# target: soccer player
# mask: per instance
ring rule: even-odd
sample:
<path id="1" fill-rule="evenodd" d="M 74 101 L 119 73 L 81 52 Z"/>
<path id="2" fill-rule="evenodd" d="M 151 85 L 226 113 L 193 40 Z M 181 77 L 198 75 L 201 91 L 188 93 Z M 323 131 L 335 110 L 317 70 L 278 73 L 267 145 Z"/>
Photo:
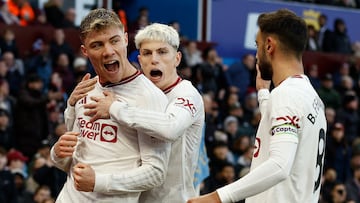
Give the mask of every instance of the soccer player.
<path id="1" fill-rule="evenodd" d="M 165 93 L 169 101 L 166 111 L 146 110 L 130 104 L 125 100 L 115 100 L 113 94 L 105 92 L 106 98 L 92 98 L 97 102 L 86 105 L 88 109 L 87 114 L 93 116 L 93 121 L 102 118 L 110 118 L 141 131 L 147 132 L 154 137 L 172 142 L 171 154 L 167 176 L 164 184 L 151 190 L 141 193 L 140 202 L 165 202 L 184 203 L 191 197 L 196 196 L 194 185 L 194 175 L 197 163 L 204 122 L 204 107 L 202 97 L 190 81 L 182 79 L 177 73 L 176 67 L 180 64 L 181 54 L 178 50 L 180 41 L 179 36 L 176 30 L 170 26 L 164 24 L 154 23 L 146 27 L 138 32 L 135 37 L 135 42 L 136 46 L 139 50 L 139 54 L 138 58 L 142 69 L 145 76 L 151 80 L 155 85 Z"/>
<path id="2" fill-rule="evenodd" d="M 94 122 L 90 121 L 91 117 L 84 115 L 85 110 L 84 106 L 93 102 L 90 97 L 95 96 L 102 97 L 104 91 L 112 91 L 117 99 L 125 101 L 130 105 L 149 110 L 164 111 L 168 102 L 166 96 L 149 80 L 138 70 L 130 64 L 127 58 L 127 52 L 128 38 L 118 17 L 114 12 L 104 9 L 94 9 L 83 20 L 80 25 L 81 51 L 91 62 L 97 74 L 96 78 L 85 82 L 91 83 L 96 79 L 96 85 L 79 100 L 70 100 L 65 114 L 73 119 L 72 132 L 68 132 L 61 136 L 51 151 L 51 156 L 56 166 L 68 172 L 67 180 L 57 199 L 57 202 L 126 202 L 135 203 L 139 201 L 140 193 L 162 184 L 165 178 L 171 149 L 171 143 L 154 138 L 147 133 L 119 123 L 112 119 L 99 119 Z M 72 120 L 66 118 L 66 122 Z"/>
<path id="3" fill-rule="evenodd" d="M 242 178 L 211 193 L 189 200 L 188 203 L 206 203 L 235 202 L 246 198 L 246 203 L 263 203 L 267 202 L 286 203 L 317 203 L 319 198 L 325 146 L 326 122 L 323 104 L 304 72 L 302 61 L 302 54 L 305 47 L 307 35 L 306 22 L 292 12 L 284 8 L 274 12 L 261 14 L 258 18 L 259 30 L 256 35 L 257 53 L 257 66 L 258 72 L 256 85 L 258 92 L 258 98 L 262 116 L 256 136 L 254 152 L 250 172 Z M 274 83 L 274 89 L 269 93 L 270 79 Z"/>

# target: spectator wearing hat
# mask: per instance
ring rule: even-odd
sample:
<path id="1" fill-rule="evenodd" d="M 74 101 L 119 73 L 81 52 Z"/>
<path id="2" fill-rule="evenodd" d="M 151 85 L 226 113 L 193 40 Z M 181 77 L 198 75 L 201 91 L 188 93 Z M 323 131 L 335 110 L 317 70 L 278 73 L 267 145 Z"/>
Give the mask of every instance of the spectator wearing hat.
<path id="1" fill-rule="evenodd" d="M 76 57 L 73 64 L 73 68 L 75 77 L 76 83 L 79 83 L 83 77 L 88 71 L 88 64 L 87 59 L 83 58 L 85 57 L 77 56 L 79 57 Z"/>
<path id="2" fill-rule="evenodd" d="M 23 172 L 25 178 L 28 178 L 27 167 L 27 162 L 29 159 L 27 156 L 23 155 L 24 154 L 20 151 L 16 149 L 12 149 L 7 153 L 8 165 L 8 169 L 12 172 L 22 171 L 22 174 Z"/>
<path id="3" fill-rule="evenodd" d="M 358 104 L 359 106 L 358 98 L 354 92 L 352 91 L 348 91 L 348 92 L 344 94 L 342 105 L 342 106 L 337 112 L 337 116 L 336 120 L 341 121 L 345 127 L 345 137 L 348 144 L 351 145 L 353 141 L 359 134 L 359 128 L 360 120 L 358 112 Z"/>
<path id="4" fill-rule="evenodd" d="M 341 105 L 341 99 L 340 95 L 335 89 L 332 76 L 330 73 L 326 73 L 321 79 L 320 89 L 319 87 L 317 90 L 320 98 L 321 98 L 325 105 L 325 107 L 331 107 L 337 110 Z"/>
<path id="5" fill-rule="evenodd" d="M 7 153 L 6 149 L 1 146 L 0 147 L 0 202 L 8 203 L 7 202 L 11 203 L 16 201 L 16 191 L 13 174 L 7 169 L 6 165 L 8 160 L 7 157 Z"/>
<path id="6" fill-rule="evenodd" d="M 324 164 L 325 168 L 334 168 L 337 174 L 337 180 L 343 182 L 344 182 L 351 177 L 350 164 L 351 156 L 352 152 L 351 151 L 351 147 L 346 140 L 345 135 L 344 125 L 338 121 L 334 125 L 330 132 L 330 133 L 326 141 L 326 145 L 325 162 Z"/>

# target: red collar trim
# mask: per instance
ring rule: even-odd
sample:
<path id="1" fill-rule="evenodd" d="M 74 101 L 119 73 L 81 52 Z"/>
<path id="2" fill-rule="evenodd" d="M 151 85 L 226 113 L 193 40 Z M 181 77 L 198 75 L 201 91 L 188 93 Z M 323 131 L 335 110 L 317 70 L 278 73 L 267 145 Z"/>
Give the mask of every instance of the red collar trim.
<path id="1" fill-rule="evenodd" d="M 104 85 L 104 87 L 112 87 L 117 85 L 121 85 L 129 82 L 133 80 L 138 76 L 142 74 L 143 73 L 139 70 L 137 70 L 134 74 L 130 76 L 125 78 L 119 82 L 115 83 L 112 83 Z"/>
<path id="2" fill-rule="evenodd" d="M 164 93 L 166 94 L 170 92 L 174 87 L 182 81 L 182 78 L 180 77 L 178 77 L 176 81 L 171 85 L 163 90 Z"/>

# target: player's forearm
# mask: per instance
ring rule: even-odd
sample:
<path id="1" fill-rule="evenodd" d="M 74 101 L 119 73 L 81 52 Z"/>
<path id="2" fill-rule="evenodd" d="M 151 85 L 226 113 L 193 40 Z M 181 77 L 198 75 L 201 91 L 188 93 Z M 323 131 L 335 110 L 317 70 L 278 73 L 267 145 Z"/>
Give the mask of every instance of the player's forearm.
<path id="1" fill-rule="evenodd" d="M 145 191 L 151 189 L 160 185 L 164 182 L 166 176 L 166 172 L 164 169 L 156 167 L 149 165 L 145 165 L 138 168 L 128 171 L 119 171 L 115 174 L 106 174 L 96 173 L 94 192 L 98 192 L 108 194 L 125 194 L 131 192 L 140 192 Z"/>
<path id="2" fill-rule="evenodd" d="M 190 126 L 193 122 L 194 117 L 189 114 L 189 112 L 179 107 L 173 106 L 169 106 L 165 112 L 158 112 L 145 110 L 138 108 L 128 106 L 124 103 L 116 101 L 110 106 L 111 118 L 115 119 L 120 123 L 130 126 L 153 137 L 163 140 L 170 141 L 174 141 L 181 135 L 184 130 Z"/>
<path id="3" fill-rule="evenodd" d="M 261 165 L 256 168 L 252 170 L 246 175 L 242 178 L 233 183 L 226 186 L 217 190 L 218 193 L 223 203 L 231 202 L 235 202 L 260 193 L 283 181 L 287 178 L 290 173 L 296 152 L 297 144 L 298 143 L 290 141 L 288 142 L 280 142 L 272 143 L 271 146 L 270 153 L 271 155 L 269 159 Z"/>
<path id="4" fill-rule="evenodd" d="M 64 172 L 68 172 L 70 171 L 71 161 L 72 163 L 72 158 L 70 157 L 64 158 L 60 158 L 56 156 L 54 149 L 54 147 L 52 147 L 50 152 L 50 156 L 52 161 L 56 167 L 64 171 Z"/>

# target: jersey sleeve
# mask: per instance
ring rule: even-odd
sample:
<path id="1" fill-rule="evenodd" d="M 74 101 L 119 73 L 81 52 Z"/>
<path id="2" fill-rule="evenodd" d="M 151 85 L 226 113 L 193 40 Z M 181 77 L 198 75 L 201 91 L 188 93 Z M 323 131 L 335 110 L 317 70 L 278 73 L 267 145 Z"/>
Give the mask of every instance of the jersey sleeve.
<path id="1" fill-rule="evenodd" d="M 186 97 L 177 97 L 171 100 L 168 105 L 165 112 L 146 110 L 139 108 L 128 106 L 126 103 L 119 101 L 114 102 L 110 107 L 111 117 L 119 122 L 135 128 L 140 131 L 145 132 L 150 135 L 159 139 L 170 141 L 175 141 L 182 133 L 186 129 L 193 123 L 198 113 L 199 114 L 202 109 L 202 102 L 201 97 L 194 97 L 188 96 Z"/>
<path id="2" fill-rule="evenodd" d="M 263 112 L 266 110 L 269 98 L 270 98 L 270 93 L 268 89 L 260 89 L 258 92 L 258 99 L 260 111 L 260 112 L 264 113 Z"/>
<path id="3" fill-rule="evenodd" d="M 143 137 L 139 141 L 141 157 L 142 162 L 140 167 L 133 169 L 129 171 L 119 171 L 119 173 L 113 174 L 104 174 L 98 171 L 96 174 L 94 191 L 109 194 L 122 194 L 132 192 L 139 192 L 148 190 L 160 185 L 164 182 L 167 172 L 169 156 L 170 156 L 171 144 L 167 142 L 140 133 L 139 136 Z"/>
<path id="4" fill-rule="evenodd" d="M 73 126 L 75 121 L 75 106 L 71 106 L 68 102 L 67 107 L 64 112 L 64 120 L 67 131 L 71 131 L 73 130 Z"/>
<path id="5" fill-rule="evenodd" d="M 62 158 L 57 157 L 54 151 L 54 145 L 51 149 L 50 153 L 51 159 L 56 167 L 66 172 L 69 172 L 70 170 L 70 166 L 72 161 L 72 157 Z M 68 131 L 72 131 L 74 127 L 75 117 L 75 107 L 70 105 L 69 102 L 64 112 L 64 119 L 66 127 L 66 128 Z"/>
<path id="6" fill-rule="evenodd" d="M 70 170 L 70 166 L 72 161 L 71 157 L 64 158 L 60 158 L 56 156 L 54 149 L 54 147 L 52 147 L 50 153 L 50 157 L 55 166 L 61 170 L 63 170 L 65 172 L 69 172 Z"/>
<path id="7" fill-rule="evenodd" d="M 231 184 L 230 184 L 219 189 L 217 191 L 222 202 L 235 202 L 246 198 L 262 192 L 277 184 L 282 181 L 286 179 L 289 174 L 293 164 L 297 148 L 297 144 L 296 140 L 292 140 L 287 138 L 281 137 L 277 137 L 271 140 L 270 149 L 270 158 L 261 165 L 256 168 L 240 179 Z"/>

